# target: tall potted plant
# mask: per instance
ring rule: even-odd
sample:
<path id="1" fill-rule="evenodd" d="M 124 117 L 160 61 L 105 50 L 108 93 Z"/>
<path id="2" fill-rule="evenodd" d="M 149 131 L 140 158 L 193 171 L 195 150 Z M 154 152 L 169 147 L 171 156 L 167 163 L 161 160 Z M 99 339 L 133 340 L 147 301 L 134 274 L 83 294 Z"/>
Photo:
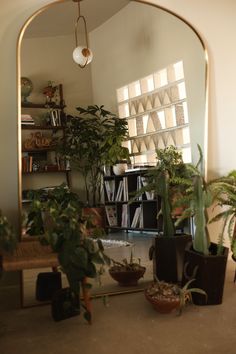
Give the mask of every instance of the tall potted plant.
<path id="1" fill-rule="evenodd" d="M 185 262 L 183 278 L 183 283 L 191 279 L 195 279 L 194 286 L 201 288 L 207 293 L 207 301 L 206 303 L 204 297 L 199 294 L 194 294 L 193 297 L 194 303 L 199 305 L 214 304 L 220 304 L 222 301 L 225 275 L 228 253 L 228 249 L 221 244 L 221 253 L 217 252 L 218 248 L 217 244 L 211 242 L 207 226 L 208 222 L 208 212 L 207 210 L 212 204 L 216 195 L 216 191 L 219 186 L 218 181 L 215 181 L 207 183 L 203 175 L 201 166 L 202 166 L 203 156 L 199 145 L 198 147 L 200 154 L 199 162 L 196 167 L 192 166 L 193 176 L 191 179 L 191 185 L 188 180 L 183 181 L 183 185 L 186 184 L 187 192 L 184 201 L 186 207 L 177 224 L 187 217 L 193 216 L 195 225 L 192 245 L 188 245 L 185 251 Z"/>
<path id="2" fill-rule="evenodd" d="M 58 303 L 58 297 L 52 304 L 52 315 L 55 320 L 60 320 L 80 313 L 80 293 L 82 288 L 86 311 L 83 316 L 91 323 L 91 308 L 89 298 L 89 285 L 86 278 L 93 278 L 97 276 L 96 264 L 102 264 L 109 263 L 109 259 L 104 255 L 102 245 L 99 239 L 95 240 L 87 235 L 86 229 L 88 220 L 82 216 L 81 202 L 76 194 L 71 192 L 69 189 L 62 185 L 49 192 L 46 199 L 44 190 L 35 191 L 31 191 L 32 205 L 29 213 L 28 228 L 33 227 L 33 230 L 43 228 L 43 232 L 40 238 L 42 244 L 50 245 L 53 251 L 58 254 L 58 260 L 62 270 L 66 275 L 69 285 L 69 289 L 62 289 L 63 293 L 58 295 L 63 297 Z M 68 306 L 63 306 L 65 301 Z M 41 212 L 41 218 L 38 217 Z M 39 227 L 41 222 L 41 228 Z"/>
<path id="3" fill-rule="evenodd" d="M 190 173 L 183 161 L 181 153 L 173 145 L 166 148 L 157 150 L 157 166 L 149 171 L 146 175 L 147 181 L 146 186 L 140 189 L 136 195 L 136 196 L 141 194 L 145 191 L 154 191 L 156 195 L 160 198 L 160 210 L 157 217 L 160 220 L 161 230 L 155 239 L 154 244 L 150 250 L 150 257 L 153 258 L 154 272 L 158 279 L 170 282 L 180 282 L 182 278 L 182 274 L 184 250 L 187 242 L 191 241 L 191 236 L 187 235 L 182 232 L 177 232 L 175 225 L 175 220 L 179 216 L 175 207 L 175 200 L 178 194 L 183 193 L 180 183 L 181 179 L 189 177 Z"/>
<path id="4" fill-rule="evenodd" d="M 101 191 L 104 166 L 109 165 L 113 165 L 120 156 L 123 157 L 128 155 L 128 149 L 122 146 L 122 142 L 127 136 L 128 129 L 126 120 L 118 118 L 116 115 L 104 109 L 104 106 L 91 105 L 86 108 L 77 107 L 78 116 L 67 116 L 66 136 L 65 143 L 62 148 L 64 156 L 70 160 L 72 169 L 78 170 L 81 174 L 83 178 L 86 194 L 86 206 L 94 208 L 102 205 L 102 195 Z M 98 209 L 94 212 L 98 215 Z"/>

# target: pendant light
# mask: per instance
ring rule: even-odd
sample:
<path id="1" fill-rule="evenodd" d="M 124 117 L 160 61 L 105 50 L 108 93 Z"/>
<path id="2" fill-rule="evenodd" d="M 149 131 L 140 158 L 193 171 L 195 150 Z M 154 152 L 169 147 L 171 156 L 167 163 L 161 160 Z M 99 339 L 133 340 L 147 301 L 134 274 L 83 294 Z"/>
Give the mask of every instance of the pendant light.
<path id="1" fill-rule="evenodd" d="M 75 42 L 76 46 L 73 52 L 73 60 L 74 60 L 76 64 L 78 64 L 80 68 L 84 68 L 92 61 L 93 55 L 91 49 L 89 48 L 88 35 L 86 22 L 85 17 L 81 15 L 80 6 L 80 2 L 83 0 L 74 0 L 72 1 L 77 2 L 78 6 L 78 16 L 77 20 L 75 24 Z M 79 46 L 78 41 L 78 30 L 79 22 L 82 21 L 84 25 L 85 37 L 85 45 L 81 44 Z"/>

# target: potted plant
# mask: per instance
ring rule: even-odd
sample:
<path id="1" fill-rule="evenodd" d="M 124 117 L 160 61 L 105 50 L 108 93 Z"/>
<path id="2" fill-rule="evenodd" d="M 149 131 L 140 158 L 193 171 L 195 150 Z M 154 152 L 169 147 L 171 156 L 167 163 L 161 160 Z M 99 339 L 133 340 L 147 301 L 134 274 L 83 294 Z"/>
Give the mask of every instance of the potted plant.
<path id="1" fill-rule="evenodd" d="M 117 281 L 118 282 L 120 286 L 136 286 L 138 282 L 138 281 L 144 274 L 146 270 L 146 268 L 140 264 L 140 260 L 139 258 L 138 263 L 134 261 L 132 251 L 131 253 L 130 260 L 125 259 L 121 262 L 118 262 L 112 259 L 111 260 L 111 265 L 109 269 L 109 273 L 113 279 Z"/>
<path id="2" fill-rule="evenodd" d="M 96 264 L 106 264 L 110 262 L 103 252 L 103 248 L 99 239 L 96 240 L 87 236 L 86 230 L 88 221 L 82 214 L 81 202 L 76 194 L 69 191 L 69 189 L 62 185 L 49 192 L 46 199 L 41 196 L 45 194 L 45 191 L 31 192 L 31 197 L 33 197 L 32 209 L 30 209 L 28 226 L 35 226 L 33 217 L 36 216 L 36 220 L 39 220 L 37 212 L 41 211 L 41 220 L 43 223 L 44 233 L 39 237 L 42 244 L 51 246 L 52 250 L 58 254 L 58 260 L 62 270 L 66 275 L 69 285 L 69 289 L 63 289 L 56 294 L 52 301 L 52 312 L 53 318 L 57 321 L 80 313 L 80 293 L 82 288 L 86 311 L 83 316 L 91 323 L 91 307 L 89 299 L 89 285 L 87 279 L 96 277 L 97 273 Z"/>
<path id="3" fill-rule="evenodd" d="M 150 169 L 146 175 L 146 185 L 137 192 L 136 197 L 146 191 L 150 192 L 154 191 L 155 195 L 160 199 L 160 208 L 157 217 L 160 221 L 160 228 L 162 231 L 158 233 L 150 250 L 150 258 L 153 258 L 154 272 L 158 279 L 174 283 L 181 282 L 182 278 L 183 261 L 185 245 L 191 240 L 191 236 L 187 235 L 182 232 L 177 232 L 177 228 L 175 225 L 175 221 L 178 216 L 175 205 L 176 196 L 184 192 L 180 181 L 183 178 L 188 178 L 191 173 L 187 168 L 182 159 L 182 154 L 173 146 L 168 146 L 167 148 L 157 150 L 157 167 Z"/>
<path id="4" fill-rule="evenodd" d="M 221 253 L 217 252 L 218 245 L 210 241 L 209 233 L 207 228 L 208 220 L 208 214 L 207 210 L 212 204 L 214 200 L 218 183 L 217 181 L 206 183 L 205 179 L 202 173 L 202 164 L 203 156 L 199 145 L 198 146 L 200 157 L 196 167 L 191 166 L 193 173 L 193 177 L 189 180 L 182 181 L 186 188 L 187 192 L 183 201 L 179 200 L 180 205 L 182 201 L 187 206 L 177 223 L 178 223 L 187 217 L 193 216 L 194 220 L 194 232 L 192 244 L 187 246 L 185 250 L 185 262 L 183 278 L 183 283 L 190 279 L 195 279 L 194 284 L 195 286 L 204 290 L 208 294 L 207 303 L 205 300 L 200 294 L 194 294 L 193 299 L 195 304 L 203 305 L 208 304 L 220 304 L 222 301 L 225 275 L 228 253 L 228 248 L 221 246 Z"/>
<path id="5" fill-rule="evenodd" d="M 218 242 L 217 247 L 217 254 L 220 255 L 223 253 L 224 247 L 224 237 L 226 233 L 230 242 L 230 246 L 232 253 L 232 259 L 236 262 L 236 227 L 235 223 L 236 213 L 236 200 L 235 196 L 236 192 L 236 170 L 230 172 L 227 176 L 216 179 L 211 182 L 211 187 L 214 191 L 214 200 L 219 208 L 220 206 L 220 211 L 208 222 L 211 223 L 220 221 L 223 223 L 222 228 L 219 234 Z M 235 274 L 234 283 L 236 279 L 236 271 Z"/>
<path id="6" fill-rule="evenodd" d="M 10 253 L 14 251 L 16 249 L 17 245 L 17 240 L 15 232 L 7 217 L 3 215 L 1 208 L 0 211 L 0 253 L 4 253 L 5 252 Z"/>
<path id="7" fill-rule="evenodd" d="M 104 168 L 107 165 L 113 165 L 117 160 L 118 156 L 127 156 L 127 149 L 122 146 L 122 142 L 127 136 L 128 129 L 126 120 L 118 118 L 115 114 L 105 110 L 103 106 L 91 105 L 86 108 L 77 107 L 80 116 L 67 116 L 66 137 L 66 141 L 64 147 L 64 155 L 71 161 L 72 167 L 79 171 L 82 175 L 86 191 L 86 204 L 93 207 L 101 204 L 101 185 Z"/>
<path id="8" fill-rule="evenodd" d="M 193 279 L 188 281 L 182 288 L 175 284 L 157 280 L 153 282 L 145 289 L 144 293 L 147 300 L 151 303 L 155 310 L 161 313 L 169 313 L 175 309 L 179 310 L 179 314 L 181 314 L 184 307 L 188 302 L 192 303 L 192 293 L 198 293 L 202 295 L 207 299 L 207 293 L 201 289 L 195 288 L 189 288 L 190 284 L 195 280 Z"/>
<path id="9" fill-rule="evenodd" d="M 84 210 L 86 214 L 93 212 L 94 216 L 94 223 L 104 227 L 104 221 L 105 215 L 104 208 L 101 208 L 102 200 L 102 186 L 104 170 L 104 166 L 110 166 L 114 164 L 119 156 L 123 157 L 127 155 L 127 149 L 122 146 L 122 141 L 126 138 L 128 130 L 126 120 L 118 118 L 116 115 L 104 109 L 104 106 L 91 105 L 86 108 L 77 107 L 78 116 L 67 116 L 67 123 L 65 133 L 65 143 L 62 147 L 62 151 L 64 155 L 71 163 L 72 170 L 74 169 L 79 171 L 83 178 L 86 194 L 86 207 L 90 208 Z M 93 208 L 91 212 L 91 207 Z"/>

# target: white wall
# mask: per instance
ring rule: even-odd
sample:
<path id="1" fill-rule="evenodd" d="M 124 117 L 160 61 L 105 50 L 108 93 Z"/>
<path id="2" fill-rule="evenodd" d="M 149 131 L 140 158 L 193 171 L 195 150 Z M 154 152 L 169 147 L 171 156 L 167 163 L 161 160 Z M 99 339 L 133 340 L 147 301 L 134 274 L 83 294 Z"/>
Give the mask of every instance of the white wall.
<path id="1" fill-rule="evenodd" d="M 205 59 L 204 50 L 200 41 L 196 34 L 185 23 L 174 16 L 162 10 L 143 4 L 132 2 L 105 23 L 90 34 L 90 45 L 94 53 L 94 58 L 92 64 L 93 96 L 96 104 L 103 104 L 113 112 L 117 112 L 116 93 L 116 89 L 164 68 L 183 59 L 185 73 L 187 97 L 190 121 L 191 142 L 194 153 L 194 162 L 198 161 L 197 143 L 204 149 L 205 92 Z"/>
<path id="2" fill-rule="evenodd" d="M 23 38 L 21 48 L 21 75 L 30 78 L 34 87 L 32 93 L 28 99 L 31 102 L 45 102 L 45 97 L 42 92 L 44 87 L 47 86 L 48 81 L 52 81 L 56 84 L 63 83 L 63 94 L 66 105 L 65 113 L 70 114 L 77 114 L 76 107 L 81 106 L 85 107 L 92 102 L 92 97 L 91 66 L 88 66 L 82 70 L 73 62 L 72 55 L 74 47 L 74 36 L 65 36 L 50 37 L 36 38 Z M 24 176 L 22 182 L 22 189 L 37 188 L 59 185 L 63 182 L 66 182 L 66 176 L 62 174 L 48 174 L 44 176 L 40 175 L 28 176 Z M 79 174 L 73 171 L 71 174 L 71 185 L 74 190 L 79 193 L 82 200 L 85 195 L 84 186 Z M 24 109 L 24 113 L 30 113 L 34 117 L 43 113 L 43 110 Z"/>
<path id="3" fill-rule="evenodd" d="M 72 114 L 76 113 L 75 107 L 80 105 L 85 106 L 91 103 L 92 99 L 91 74 L 91 67 L 88 66 L 82 70 L 73 62 L 72 55 L 74 47 L 74 36 L 58 36 L 56 37 L 30 38 L 24 38 L 22 42 L 21 51 L 21 76 L 29 77 L 33 83 L 34 88 L 32 93 L 28 99 L 33 102 L 43 102 L 45 98 L 42 93 L 42 89 L 46 86 L 48 81 L 52 81 L 56 84 L 63 83 L 64 98 L 66 103 L 66 112 Z"/>
<path id="4" fill-rule="evenodd" d="M 181 15 L 189 21 L 197 28 L 207 44 L 210 56 L 210 101 L 209 152 L 208 160 L 210 172 L 216 174 L 224 173 L 236 167 L 236 157 L 234 153 L 234 145 L 236 125 L 235 114 L 235 94 L 236 72 L 234 68 L 236 61 L 236 48 L 234 44 L 234 35 L 236 31 L 235 15 L 236 11 L 236 2 L 232 0 L 187 0 L 152 0 L 153 3 L 165 6 Z M 0 44 L 1 48 L 0 65 L 0 105 L 1 109 L 0 122 L 1 126 L 0 133 L 1 148 L 0 153 L 1 178 L 0 189 L 0 206 L 14 221 L 18 213 L 18 192 L 17 117 L 16 46 L 19 32 L 23 24 L 32 13 L 44 5 L 53 2 L 49 0 L 21 0 L 15 1 L 1 0 L 0 25 Z"/>

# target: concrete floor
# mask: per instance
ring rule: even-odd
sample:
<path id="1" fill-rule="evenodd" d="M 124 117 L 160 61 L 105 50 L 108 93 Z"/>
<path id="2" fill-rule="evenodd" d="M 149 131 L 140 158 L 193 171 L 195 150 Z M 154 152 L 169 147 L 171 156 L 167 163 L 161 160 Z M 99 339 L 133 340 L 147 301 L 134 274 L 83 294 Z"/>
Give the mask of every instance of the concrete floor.
<path id="1" fill-rule="evenodd" d="M 229 260 L 225 285 L 224 300 L 222 305 L 201 307 L 193 305 L 187 306 L 181 316 L 176 316 L 175 312 L 167 315 L 157 313 L 145 299 L 143 293 L 114 296 L 109 298 L 109 306 L 105 308 L 101 299 L 93 299 L 93 325 L 89 325 L 84 321 L 83 316 L 79 316 L 59 322 L 53 322 L 50 313 L 50 306 L 37 307 L 29 309 L 7 310 L 1 312 L 0 325 L 0 354 L 7 354 L 42 354 L 46 353 L 55 354 L 79 353 L 88 354 L 94 353 L 99 354 L 118 354 L 122 353 L 135 354 L 173 354 L 177 353 L 196 354 L 208 353 L 221 354 L 236 354 L 236 337 L 235 333 L 236 323 L 236 309 L 235 305 L 236 295 L 236 286 L 233 282 L 235 263 Z"/>

